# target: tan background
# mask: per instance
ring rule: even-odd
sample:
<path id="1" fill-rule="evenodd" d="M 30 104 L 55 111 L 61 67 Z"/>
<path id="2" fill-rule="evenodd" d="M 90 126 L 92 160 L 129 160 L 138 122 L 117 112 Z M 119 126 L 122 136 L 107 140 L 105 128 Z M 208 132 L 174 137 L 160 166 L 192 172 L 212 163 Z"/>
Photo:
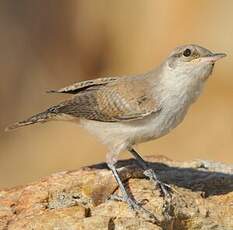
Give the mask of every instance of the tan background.
<path id="1" fill-rule="evenodd" d="M 194 1 L 180 0 L 173 1 L 139 0 L 68 0 L 49 0 L 45 1 L 33 0 L 12 1 L 8 0 L 0 2 L 0 72 L 1 76 L 0 97 L 0 187 L 22 184 L 60 170 L 74 169 L 81 166 L 104 161 L 106 149 L 91 136 L 72 123 L 56 122 L 30 127 L 7 133 L 2 132 L 5 126 L 17 120 L 23 119 L 46 108 L 50 105 L 64 99 L 64 95 L 48 95 L 44 93 L 47 89 L 62 87 L 76 81 L 102 76 L 142 73 L 158 65 L 175 46 L 188 43 L 197 43 L 215 51 L 228 53 L 228 57 L 218 63 L 213 74 L 206 87 L 203 95 L 191 110 L 183 123 L 169 135 L 158 140 L 140 145 L 138 149 L 144 154 L 162 154 L 177 160 L 187 160 L 197 158 L 216 160 L 232 163 L 233 159 L 233 56 L 233 1 L 198 0 Z M 130 157 L 125 153 L 121 157 Z"/>

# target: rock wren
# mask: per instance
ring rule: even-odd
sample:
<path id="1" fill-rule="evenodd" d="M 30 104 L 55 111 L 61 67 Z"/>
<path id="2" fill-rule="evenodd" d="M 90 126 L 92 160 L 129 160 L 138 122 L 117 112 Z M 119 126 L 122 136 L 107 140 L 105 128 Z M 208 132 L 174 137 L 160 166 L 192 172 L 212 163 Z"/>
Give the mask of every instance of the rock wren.
<path id="1" fill-rule="evenodd" d="M 122 193 L 122 200 L 126 201 L 130 207 L 136 210 L 145 210 L 132 198 L 128 194 L 115 166 L 119 153 L 126 150 L 133 154 L 136 159 L 144 170 L 144 174 L 160 187 L 161 191 L 165 197 L 169 194 L 169 186 L 163 183 L 157 178 L 155 173 L 135 150 L 133 147 L 136 144 L 158 138 L 168 133 L 182 121 L 190 105 L 197 99 L 200 94 L 204 84 L 213 70 L 214 64 L 217 60 L 226 56 L 224 53 L 213 53 L 207 49 L 196 45 L 186 45 L 175 48 L 159 67 L 145 74 L 132 76 L 101 78 L 79 82 L 64 88 L 48 91 L 54 93 L 65 93 L 75 95 L 70 99 L 49 108 L 45 111 L 35 115 L 23 121 L 14 124 L 8 127 L 7 130 L 13 129 L 27 125 L 55 120 L 67 120 L 76 121 L 83 127 L 98 137 L 109 149 L 106 160 L 108 166 L 111 170 L 119 186 Z"/>

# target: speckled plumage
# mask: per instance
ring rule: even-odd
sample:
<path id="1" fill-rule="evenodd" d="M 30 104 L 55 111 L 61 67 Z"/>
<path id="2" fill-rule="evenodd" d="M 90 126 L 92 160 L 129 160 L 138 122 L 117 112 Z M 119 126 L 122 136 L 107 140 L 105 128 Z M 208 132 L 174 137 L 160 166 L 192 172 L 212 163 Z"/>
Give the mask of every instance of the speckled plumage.
<path id="1" fill-rule="evenodd" d="M 79 118 L 84 118 L 90 120 L 105 122 L 112 122 L 132 120 L 142 119 L 144 117 L 158 110 L 155 99 L 146 89 L 150 87 L 150 82 L 143 78 L 129 78 L 122 78 L 116 79 L 112 82 L 102 85 L 96 86 L 94 79 L 93 82 L 94 88 L 83 89 L 80 93 L 76 94 L 73 98 L 51 108 L 50 107 L 50 112 L 61 114 L 67 114 Z M 103 79 L 106 81 L 106 78 Z"/>
<path id="2" fill-rule="evenodd" d="M 215 55 L 207 49 L 194 45 L 177 47 L 158 68 L 145 74 L 133 76 L 102 78 L 76 83 L 70 86 L 48 92 L 75 94 L 72 98 L 50 108 L 44 112 L 35 115 L 24 121 L 11 125 L 9 129 L 40 122 L 59 119 L 78 121 L 80 125 L 100 138 L 109 148 L 109 153 L 107 157 L 108 162 L 115 163 L 119 153 L 131 147 L 132 145 L 160 137 L 164 135 L 179 124 L 183 119 L 189 107 L 198 97 L 205 81 L 211 73 L 216 60 L 224 56 Z M 186 57 L 184 53 L 188 48 L 192 55 Z"/>

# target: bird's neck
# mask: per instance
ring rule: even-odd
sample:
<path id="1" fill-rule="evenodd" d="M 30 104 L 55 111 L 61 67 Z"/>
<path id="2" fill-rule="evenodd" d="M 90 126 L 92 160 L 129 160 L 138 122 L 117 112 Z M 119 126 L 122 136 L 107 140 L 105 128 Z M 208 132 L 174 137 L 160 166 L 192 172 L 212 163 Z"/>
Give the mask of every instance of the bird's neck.
<path id="1" fill-rule="evenodd" d="M 161 67 L 160 70 L 154 70 L 154 76 L 152 72 L 150 75 L 151 84 L 154 84 L 154 96 L 162 103 L 166 101 L 172 100 L 175 103 L 180 103 L 187 106 L 191 104 L 196 101 L 202 90 L 203 85 L 203 81 L 200 81 L 197 77 L 193 76 L 187 76 L 191 74 L 188 74 L 184 75 L 168 69 L 167 68 L 165 72 Z"/>

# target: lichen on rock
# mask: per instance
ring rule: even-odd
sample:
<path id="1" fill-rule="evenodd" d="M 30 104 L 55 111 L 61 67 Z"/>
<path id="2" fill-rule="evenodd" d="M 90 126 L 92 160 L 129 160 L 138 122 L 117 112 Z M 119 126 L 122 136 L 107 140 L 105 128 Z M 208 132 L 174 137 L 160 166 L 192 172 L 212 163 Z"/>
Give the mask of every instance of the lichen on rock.
<path id="1" fill-rule="evenodd" d="M 178 162 L 170 160 L 165 157 L 157 156 L 159 157 L 147 157 L 151 167 L 155 170 L 161 181 L 171 185 L 174 191 L 171 203 L 172 209 L 169 218 L 164 214 L 164 200 L 159 191 L 143 175 L 143 173 L 134 160 L 126 160 L 118 162 L 118 167 L 121 177 L 126 184 L 132 195 L 137 201 L 141 201 L 144 208 L 155 214 L 159 221 L 159 225 L 149 220 L 129 209 L 126 203 L 108 199 L 113 194 L 121 194 L 110 171 L 105 164 L 100 164 L 82 168 L 75 171 L 67 171 L 53 174 L 29 185 L 0 190 L 0 229 L 5 230 L 23 229 L 27 230 L 58 229 L 64 230 L 93 229 L 158 229 L 228 229 L 233 229 L 233 166 L 215 162 L 203 161 L 199 160 L 190 162 Z"/>

